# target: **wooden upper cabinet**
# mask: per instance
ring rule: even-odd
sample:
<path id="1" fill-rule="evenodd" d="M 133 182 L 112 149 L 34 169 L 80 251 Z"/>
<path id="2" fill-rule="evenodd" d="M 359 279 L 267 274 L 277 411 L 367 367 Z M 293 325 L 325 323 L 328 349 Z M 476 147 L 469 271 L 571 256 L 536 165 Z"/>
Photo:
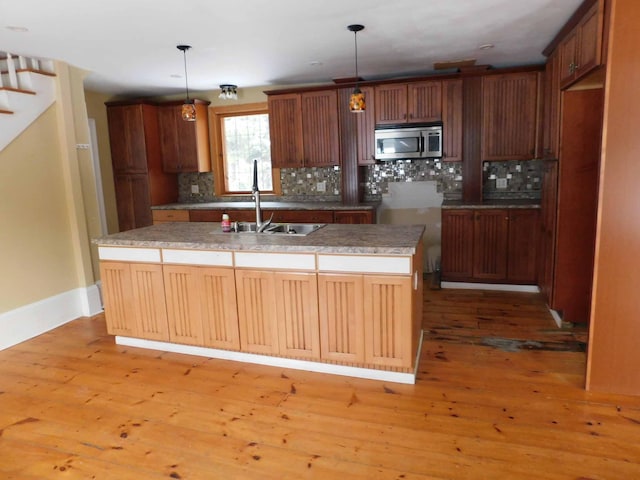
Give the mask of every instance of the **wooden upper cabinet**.
<path id="1" fill-rule="evenodd" d="M 302 134 L 304 158 L 304 166 L 325 166 L 340 165 L 340 155 L 337 94 L 336 90 L 308 92 L 301 94 Z"/>
<path id="2" fill-rule="evenodd" d="M 535 72 L 491 75 L 482 78 L 482 136 L 481 161 L 522 160 L 533 159 L 536 154 L 538 109 L 538 88 L 539 74 Z"/>
<path id="3" fill-rule="evenodd" d="M 379 85 L 375 87 L 375 124 L 388 124 L 407 123 L 407 118 L 408 103 L 407 94 L 407 84 L 390 84 L 386 85 Z"/>
<path id="4" fill-rule="evenodd" d="M 561 53 L 557 49 L 548 59 L 545 69 L 543 87 L 543 107 L 541 149 L 542 157 L 546 159 L 557 159 L 558 155 L 560 130 L 559 126 L 560 114 L 560 75 Z"/>
<path id="5" fill-rule="evenodd" d="M 209 102 L 196 101 L 196 122 L 188 122 L 183 120 L 181 114 L 182 103 L 170 102 L 172 103 L 158 106 L 158 122 L 162 162 L 164 171 L 173 173 L 192 172 L 211 172 L 211 166 L 207 106 Z"/>
<path id="6" fill-rule="evenodd" d="M 107 111 L 111 153 L 114 173 L 119 174 L 147 173 L 147 161 L 145 127 L 145 121 L 157 122 L 154 117 L 155 113 L 155 106 L 140 104 L 108 106 Z"/>
<path id="7" fill-rule="evenodd" d="M 271 146 L 271 160 L 273 168 L 290 167 L 303 167 L 302 119 L 300 94 L 283 94 L 281 95 L 269 95 L 268 100 L 269 122 Z"/>
<path id="8" fill-rule="evenodd" d="M 440 121 L 442 117 L 442 81 L 424 81 L 420 82 L 380 85 L 375 87 L 375 124 L 419 123 Z"/>
<path id="9" fill-rule="evenodd" d="M 579 23 L 563 40 L 559 46 L 561 59 L 560 72 L 560 82 L 562 89 L 588 73 L 601 64 L 602 57 L 604 6 L 603 0 L 598 0 L 585 14 Z"/>
<path id="10" fill-rule="evenodd" d="M 374 137 L 375 127 L 375 95 L 373 87 L 359 87 L 365 96 L 366 106 L 366 111 L 355 113 L 357 124 L 357 151 L 358 165 L 366 165 L 375 164 L 375 141 Z"/>
<path id="11" fill-rule="evenodd" d="M 425 81 L 423 82 L 417 82 L 408 84 L 408 122 L 436 122 L 442 120 L 442 81 Z"/>
<path id="12" fill-rule="evenodd" d="M 443 93 L 442 100 L 443 140 L 443 161 L 462 161 L 463 157 L 462 155 L 463 123 L 462 119 L 463 113 L 463 80 L 446 80 L 442 82 Z"/>
<path id="13" fill-rule="evenodd" d="M 292 94 L 272 95 L 268 97 L 272 165 L 277 168 L 284 167 L 327 166 L 340 164 L 338 113 L 337 90 L 326 90 Z"/>

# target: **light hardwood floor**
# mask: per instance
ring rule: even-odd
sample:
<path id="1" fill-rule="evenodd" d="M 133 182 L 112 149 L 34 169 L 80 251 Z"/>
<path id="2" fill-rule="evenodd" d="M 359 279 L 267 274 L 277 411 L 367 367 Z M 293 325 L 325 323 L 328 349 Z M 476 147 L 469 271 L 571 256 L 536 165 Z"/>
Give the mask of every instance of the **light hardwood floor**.
<path id="1" fill-rule="evenodd" d="M 0 479 L 282 479 L 287 478 L 370 479 L 640 479 L 640 398 L 587 393 L 583 388 L 585 374 L 584 331 L 558 330 L 537 295 L 470 291 L 430 290 L 425 281 L 424 343 L 417 384 L 410 386 L 251 365 L 116 346 L 106 332 L 103 316 L 78 320 L 0 353 Z"/>

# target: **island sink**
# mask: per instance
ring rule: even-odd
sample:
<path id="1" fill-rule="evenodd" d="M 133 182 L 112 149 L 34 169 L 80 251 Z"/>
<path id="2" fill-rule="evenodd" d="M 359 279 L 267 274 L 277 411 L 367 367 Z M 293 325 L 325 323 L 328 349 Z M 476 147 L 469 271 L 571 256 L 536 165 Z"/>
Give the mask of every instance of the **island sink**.
<path id="1" fill-rule="evenodd" d="M 250 222 L 235 222 L 232 227 L 232 232 L 241 233 L 257 233 L 267 235 L 290 235 L 305 236 L 325 226 L 327 224 L 315 224 L 293 223 L 284 223 L 270 224 L 262 231 L 258 231 L 256 223 Z"/>

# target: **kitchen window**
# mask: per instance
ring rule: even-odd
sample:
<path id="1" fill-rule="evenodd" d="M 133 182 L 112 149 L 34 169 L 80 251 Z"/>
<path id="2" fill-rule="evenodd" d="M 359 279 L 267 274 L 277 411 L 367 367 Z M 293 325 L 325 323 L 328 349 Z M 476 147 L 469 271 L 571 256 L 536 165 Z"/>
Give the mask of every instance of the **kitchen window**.
<path id="1" fill-rule="evenodd" d="M 250 194 L 253 181 L 253 160 L 258 159 L 258 185 L 261 193 L 280 193 L 279 170 L 271 168 L 269 123 L 267 103 L 215 107 L 211 109 L 214 128 L 214 156 L 215 189 L 216 195 Z"/>

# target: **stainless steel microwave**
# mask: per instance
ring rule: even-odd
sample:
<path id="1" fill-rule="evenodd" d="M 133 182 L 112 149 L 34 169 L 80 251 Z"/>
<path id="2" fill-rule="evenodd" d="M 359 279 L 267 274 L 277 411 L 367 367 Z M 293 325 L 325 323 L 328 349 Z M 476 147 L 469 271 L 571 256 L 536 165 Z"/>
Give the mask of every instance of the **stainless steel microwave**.
<path id="1" fill-rule="evenodd" d="M 418 125 L 407 125 L 377 126 L 375 130 L 375 159 L 385 161 L 405 159 L 438 158 L 442 156 L 442 125 L 438 124 Z"/>

